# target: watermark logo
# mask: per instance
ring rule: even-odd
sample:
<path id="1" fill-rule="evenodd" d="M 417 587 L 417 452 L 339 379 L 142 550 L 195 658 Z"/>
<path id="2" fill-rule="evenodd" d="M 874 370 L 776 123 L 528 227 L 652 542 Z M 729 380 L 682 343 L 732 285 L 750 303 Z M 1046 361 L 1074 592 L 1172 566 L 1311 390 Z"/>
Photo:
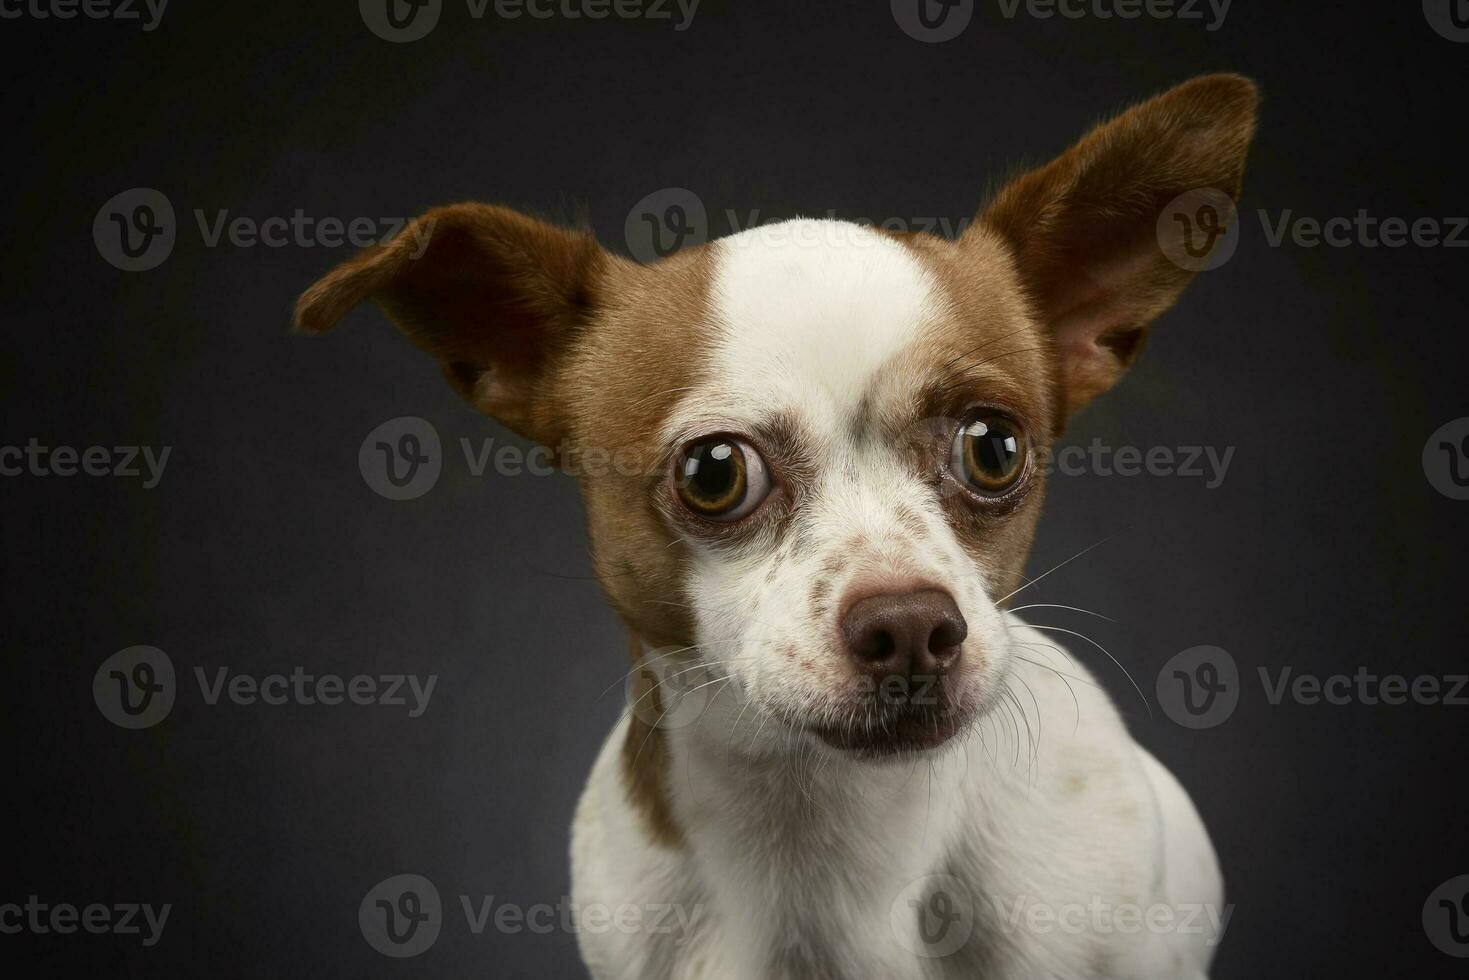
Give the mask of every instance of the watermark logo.
<path id="1" fill-rule="evenodd" d="M 1186 192 L 1173 199 L 1162 211 L 1156 223 L 1157 240 L 1165 256 L 1178 267 L 1190 272 L 1208 271 L 1219 268 L 1231 258 L 1238 246 L 1239 230 L 1235 203 L 1229 195 L 1212 188 L 1201 188 Z"/>
<path id="2" fill-rule="evenodd" d="M 1156 685 L 1156 695 L 1160 706 L 1168 717 L 1181 726 L 1197 730 L 1213 728 L 1227 721 L 1237 708 L 1240 698 L 1240 681 L 1238 667 L 1234 659 L 1227 651 L 1215 646 L 1198 646 L 1182 652 L 1171 658 L 1159 673 Z"/>
<path id="3" fill-rule="evenodd" d="M 1300 707 L 1407 706 L 1438 708 L 1469 708 L 1469 674 L 1417 675 L 1379 674 L 1362 664 L 1354 672 L 1325 675 L 1299 671 L 1292 665 L 1256 668 L 1259 690 L 1268 706 L 1277 707 L 1287 703 Z M 1223 723 L 1232 715 L 1245 691 L 1236 664 L 1228 653 L 1214 646 L 1188 649 L 1168 662 L 1157 679 L 1157 697 L 1166 714 L 1176 723 L 1192 729 L 1213 728 Z"/>
<path id="4" fill-rule="evenodd" d="M 716 680 L 704 664 L 682 662 L 678 657 L 684 648 L 668 647 L 650 651 L 625 680 L 625 694 L 628 706 L 633 715 L 648 726 L 673 731 L 693 725 L 703 715 L 710 702 Z"/>
<path id="5" fill-rule="evenodd" d="M 891 237 L 880 232 L 941 237 L 956 242 L 973 222 L 972 216 L 888 216 L 880 218 L 841 214 L 835 209 L 778 215 L 767 214 L 762 208 L 721 208 L 712 214 L 698 194 L 686 188 L 664 188 L 643 198 L 629 211 L 624 224 L 624 240 L 631 254 L 643 264 L 653 263 L 688 247 L 699 245 L 724 235 L 730 248 L 782 247 L 815 248 L 891 248 Z"/>
<path id="6" fill-rule="evenodd" d="M 1259 209 L 1257 213 L 1268 247 L 1280 248 L 1288 241 L 1297 248 L 1313 249 L 1323 246 L 1334 248 L 1360 247 L 1370 249 L 1382 247 L 1392 249 L 1410 246 L 1421 248 L 1469 248 L 1469 217 L 1421 217 L 1410 219 L 1399 216 L 1378 217 L 1361 208 L 1352 218 L 1344 215 L 1322 218 L 1296 214 L 1293 209 L 1284 209 L 1273 218 L 1267 209 Z"/>
<path id="7" fill-rule="evenodd" d="M 943 43 L 957 38 L 969 27 L 974 14 L 974 0 L 891 0 L 892 15 L 899 26 L 909 37 L 924 43 Z"/>
<path id="8" fill-rule="evenodd" d="M 1212 948 L 1221 943 L 1235 910 L 1235 906 L 1192 903 L 1173 905 L 1158 903 L 1145 906 L 1131 902 L 1115 903 L 1096 896 L 1086 903 L 1076 902 L 1057 904 L 1035 901 L 1023 896 L 1010 901 L 991 895 L 995 918 L 1008 933 L 1041 936 L 1057 934 L 1093 937 L 1115 935 L 1175 935 L 1201 937 L 1205 945 Z"/>
<path id="9" fill-rule="evenodd" d="M 625 222 L 624 235 L 626 244 L 635 259 L 645 265 L 667 257 L 684 248 L 706 243 L 710 237 L 709 220 L 705 205 L 697 194 L 685 188 L 664 188 L 646 196 L 631 209 Z"/>
<path id="10" fill-rule="evenodd" d="M 12 477 L 69 478 L 81 475 L 92 477 L 142 478 L 142 489 L 151 490 L 159 486 L 173 448 L 167 445 L 157 452 L 152 446 L 94 446 L 86 447 L 42 445 L 38 438 L 32 436 L 24 446 L 0 445 L 0 477 Z"/>
<path id="11" fill-rule="evenodd" d="M 227 667 L 218 667 L 211 678 L 205 668 L 196 665 L 192 671 L 202 699 L 207 706 L 216 706 L 224 700 L 241 707 L 260 705 L 275 707 L 290 705 L 308 707 L 321 706 L 334 707 L 346 704 L 363 707 L 406 708 L 409 719 L 421 718 L 428 709 L 439 679 L 439 675 L 393 674 L 343 676 L 330 673 L 315 675 L 298 664 L 290 673 L 274 673 L 261 676 L 232 671 Z"/>
<path id="12" fill-rule="evenodd" d="M 298 207 L 292 213 L 259 217 L 232 213 L 228 208 L 210 210 L 193 208 L 192 223 L 205 249 L 227 247 L 239 249 L 338 248 L 348 244 L 359 249 L 391 242 L 410 224 L 408 217 L 356 217 L 315 216 Z M 172 203 L 167 196 L 152 188 L 135 188 L 115 196 L 100 209 L 93 223 L 93 239 L 100 255 L 113 266 L 126 272 L 144 272 L 158 267 L 170 257 L 182 232 Z M 415 248 L 409 254 L 414 260 L 423 256 L 432 240 L 434 220 L 411 225 Z"/>
<path id="13" fill-rule="evenodd" d="M 1436 431 L 1426 442 L 1422 454 L 1422 466 L 1429 483 L 1441 494 L 1454 500 L 1469 500 L 1469 416 L 1449 422 Z"/>
<path id="14" fill-rule="evenodd" d="M 369 433 L 361 445 L 358 460 L 361 473 L 369 488 L 387 499 L 401 501 L 417 499 L 427 493 L 437 484 L 442 471 L 443 455 L 439 436 L 434 426 L 425 419 L 410 416 L 397 418 L 384 423 Z"/>
<path id="15" fill-rule="evenodd" d="M 1232 0 L 997 0 L 1002 16 L 1007 20 L 1014 20 L 1022 6 L 1029 18 L 1047 20 L 1058 16 L 1068 20 L 1094 19 L 1099 20 L 1137 20 L 1145 17 L 1155 20 L 1201 21 L 1208 32 L 1216 32 L 1224 26 Z"/>
<path id="16" fill-rule="evenodd" d="M 683 32 L 691 27 L 701 0 L 464 0 L 465 11 L 470 20 L 479 21 L 492 14 L 497 19 L 513 21 L 526 17 L 536 20 L 560 19 L 601 21 L 613 17 L 623 20 L 672 21 L 675 32 Z M 363 21 L 371 32 L 383 40 L 395 43 L 408 43 L 424 39 L 437 27 L 444 9 L 443 0 L 359 0 L 359 8 Z"/>
<path id="17" fill-rule="evenodd" d="M 371 889 L 360 904 L 358 916 L 359 926 L 366 941 L 378 952 L 393 958 L 411 958 L 422 954 L 432 947 L 438 939 L 443 923 L 443 908 L 438 890 L 432 882 L 420 875 L 404 874 L 386 879 Z"/>
<path id="18" fill-rule="evenodd" d="M 199 665 L 191 670 L 202 704 L 213 707 L 226 702 L 240 707 L 265 706 L 335 707 L 345 705 L 404 709 L 411 720 L 422 717 L 429 708 L 439 680 L 438 674 L 360 674 L 349 677 L 331 673 L 315 674 L 298 665 L 288 673 L 280 672 L 258 676 L 218 666 L 212 673 Z M 163 651 L 146 645 L 123 649 L 106 660 L 93 677 L 93 697 L 101 713 L 120 728 L 139 729 L 156 726 L 170 714 L 180 693 L 175 666 Z"/>
<path id="19" fill-rule="evenodd" d="M 420 40 L 432 32 L 437 25 L 442 14 L 443 0 L 359 0 L 359 9 L 364 23 L 373 34 L 386 41 L 393 43 L 409 43 Z"/>
<path id="20" fill-rule="evenodd" d="M 1088 446 L 1072 445 L 1061 448 L 1049 447 L 1039 454 L 1039 465 L 1043 473 L 1071 477 L 1087 476 L 1132 478 L 1142 476 L 1201 480 L 1205 489 L 1214 491 L 1224 483 L 1237 447 L 1191 446 L 1114 447 L 1104 444 L 1100 438 L 1094 438 Z"/>
<path id="21" fill-rule="evenodd" d="M 99 254 L 114 267 L 126 272 L 144 272 L 160 266 L 171 255 L 177 239 L 177 219 L 172 204 L 165 194 L 155 189 L 138 187 L 125 191 L 113 197 L 100 208 L 94 220 L 93 237 Z"/>
<path id="22" fill-rule="evenodd" d="M 170 0 L 0 0 L 0 19 L 9 20 L 28 18 L 39 20 L 72 20 L 80 15 L 93 20 L 140 21 L 144 32 L 152 32 L 159 26 Z"/>
<path id="23" fill-rule="evenodd" d="M 903 889 L 890 907 L 890 924 L 896 938 L 908 951 L 922 958 L 933 959 L 949 956 L 964 946 L 972 934 L 975 923 L 975 906 L 969 889 L 961 880 L 949 875 L 930 875 L 916 880 Z"/>
<path id="24" fill-rule="evenodd" d="M 1469 0 L 1423 0 L 1423 10 L 1428 23 L 1440 36 L 1457 43 L 1469 43 Z"/>
<path id="25" fill-rule="evenodd" d="M 175 703 L 177 692 L 176 675 L 171 659 L 162 650 L 149 646 L 134 646 L 117 652 L 105 660 L 93 677 L 93 699 L 103 716 L 119 727 L 132 730 L 149 728 L 163 721 L 170 713 Z"/>
<path id="26" fill-rule="evenodd" d="M 1449 956 L 1462 959 L 1469 959 L 1469 875 L 1461 875 L 1446 882 L 1430 895 L 1423 908 L 1422 919 L 1425 932 L 1431 943 L 1442 952 Z"/>
<path id="27" fill-rule="evenodd" d="M 16 935 L 24 933 L 35 935 L 70 935 L 81 931 L 89 934 L 140 937 L 142 947 L 152 948 L 159 943 L 173 907 L 172 903 L 156 906 L 145 903 L 89 904 L 82 907 L 69 903 L 50 903 L 42 901 L 38 895 L 30 895 L 24 905 L 17 903 L 0 904 L 0 935 Z"/>
<path id="28" fill-rule="evenodd" d="M 1295 705 L 1312 707 L 1320 705 L 1339 706 L 1366 705 L 1445 707 L 1469 707 L 1469 675 L 1419 675 L 1411 677 L 1396 674 L 1378 675 L 1361 665 L 1352 675 L 1341 673 L 1325 676 L 1309 673 L 1297 673 L 1292 666 L 1284 666 L 1275 671 L 1275 677 L 1265 666 L 1257 669 L 1267 702 L 1272 706 L 1279 706 L 1288 698 Z"/>
<path id="29" fill-rule="evenodd" d="M 401 874 L 377 884 L 366 896 L 359 907 L 359 927 L 366 941 L 377 951 L 392 958 L 408 958 L 420 955 L 433 946 L 445 928 L 456 929 L 461 914 L 467 935 L 478 938 L 492 931 L 500 935 L 605 934 L 614 933 L 625 936 L 669 936 L 674 946 L 682 947 L 693 939 L 706 912 L 703 904 L 656 903 L 609 905 L 599 903 L 577 904 L 568 897 L 529 904 L 507 901 L 495 895 L 457 894 L 458 916 L 447 911 L 433 882 L 421 875 Z"/>

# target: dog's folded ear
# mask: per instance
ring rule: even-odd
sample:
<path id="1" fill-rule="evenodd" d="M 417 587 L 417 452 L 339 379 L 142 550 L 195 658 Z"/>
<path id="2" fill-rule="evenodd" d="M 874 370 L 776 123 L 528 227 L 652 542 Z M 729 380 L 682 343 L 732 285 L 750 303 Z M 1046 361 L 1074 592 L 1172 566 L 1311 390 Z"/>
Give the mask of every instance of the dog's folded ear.
<path id="1" fill-rule="evenodd" d="M 295 313 L 296 328 L 310 333 L 326 332 L 363 300 L 373 299 L 415 344 L 438 359 L 448 380 L 473 406 L 533 440 L 554 447 L 564 435 L 555 395 L 556 367 L 596 305 L 598 285 L 608 258 L 590 233 L 563 230 L 506 208 L 469 203 L 436 209 L 415 220 L 386 244 L 372 247 L 332 271 L 300 296 Z"/>
<path id="2" fill-rule="evenodd" d="M 973 232 L 996 231 L 1011 248 L 1027 292 L 1057 347 L 1064 402 L 1060 415 L 1063 420 L 1114 383 L 1140 352 L 1149 324 L 1173 303 L 1197 271 L 1209 267 L 1209 254 L 1221 242 L 1239 196 L 1248 148 L 1255 129 L 1257 90 L 1252 81 L 1236 75 L 1211 75 L 1191 80 L 1100 125 L 1055 160 L 1014 180 L 995 197 Z"/>

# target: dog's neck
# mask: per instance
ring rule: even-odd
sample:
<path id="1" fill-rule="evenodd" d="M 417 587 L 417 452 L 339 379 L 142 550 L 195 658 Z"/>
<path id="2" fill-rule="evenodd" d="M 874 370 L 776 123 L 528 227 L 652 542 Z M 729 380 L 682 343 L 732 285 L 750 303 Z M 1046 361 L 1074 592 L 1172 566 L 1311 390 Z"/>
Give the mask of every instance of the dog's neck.
<path id="1" fill-rule="evenodd" d="M 701 886 L 714 906 L 738 910 L 750 955 L 749 975 L 852 975 L 892 955 L 889 919 L 893 897 L 924 876 L 951 873 L 967 829 L 987 820 L 964 775 L 974 763 L 967 739 L 936 753 L 885 761 L 864 760 L 814 746 L 800 734 L 771 732 L 772 722 L 761 727 L 734 694 L 726 692 L 713 699 L 698 722 L 667 733 L 669 806 L 687 848 L 706 877 Z M 869 949 L 864 935 L 883 939 Z"/>

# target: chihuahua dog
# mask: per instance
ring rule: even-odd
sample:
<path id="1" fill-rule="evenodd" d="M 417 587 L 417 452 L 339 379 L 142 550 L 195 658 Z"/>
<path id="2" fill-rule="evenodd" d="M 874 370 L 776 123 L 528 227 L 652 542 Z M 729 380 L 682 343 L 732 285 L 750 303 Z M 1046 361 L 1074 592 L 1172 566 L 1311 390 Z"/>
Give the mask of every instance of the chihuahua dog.
<path id="1" fill-rule="evenodd" d="M 577 467 L 596 574 L 631 637 L 634 696 L 597 759 L 576 813 L 572 836 L 574 905 L 582 909 L 677 909 L 679 928 L 580 928 L 582 956 L 596 978 L 855 978 L 1204 979 L 1226 922 L 1218 863 L 1200 817 L 1177 781 L 1132 739 L 1110 701 L 1046 628 L 1025 624 L 1015 603 L 1044 495 L 1043 458 L 1070 418 L 1116 381 L 1139 354 L 1151 323 L 1176 300 L 1216 237 L 1238 198 L 1258 102 L 1254 84 L 1233 74 L 1191 80 L 1102 124 L 1049 164 L 1017 176 L 956 240 L 805 219 L 752 229 L 644 266 L 602 250 L 593 236 L 473 202 L 430 211 L 409 232 L 338 267 L 300 297 L 295 319 L 301 331 L 326 332 L 362 300 L 374 300 L 475 408 L 566 457 L 599 451 L 620 465 Z M 1213 194 L 1226 214 L 1167 214 L 1189 193 Z M 1201 249 L 1191 219 L 1212 229 Z"/>

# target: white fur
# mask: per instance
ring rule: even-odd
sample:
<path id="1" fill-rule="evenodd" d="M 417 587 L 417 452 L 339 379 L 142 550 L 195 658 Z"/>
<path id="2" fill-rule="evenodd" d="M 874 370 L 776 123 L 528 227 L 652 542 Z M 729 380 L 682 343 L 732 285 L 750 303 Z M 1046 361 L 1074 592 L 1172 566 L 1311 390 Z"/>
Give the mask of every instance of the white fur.
<path id="1" fill-rule="evenodd" d="M 734 398 L 712 401 L 685 399 L 688 406 L 727 412 L 746 420 L 779 409 L 792 409 L 815 426 L 835 424 L 856 407 L 877 377 L 916 337 L 937 312 L 940 294 L 930 275 L 904 246 L 882 234 L 851 223 L 822 220 L 800 220 L 752 229 L 716 243 L 718 267 L 711 300 L 724 332 L 709 365 L 715 383 L 735 381 L 724 389 Z"/>
<path id="2" fill-rule="evenodd" d="M 946 308 L 941 288 L 901 244 L 857 226 L 813 220 L 751 231 L 719 244 L 713 303 L 723 332 L 701 373 L 706 382 L 686 394 L 663 433 L 670 445 L 709 431 L 751 432 L 774 417 L 793 419 L 818 472 L 783 540 L 766 534 L 733 553 L 694 540 L 686 601 L 695 611 L 699 665 L 712 676 L 710 704 L 695 724 L 663 732 L 672 762 L 666 783 L 685 849 L 654 847 L 627 796 L 620 765 L 625 719 L 605 745 L 577 813 L 573 844 L 575 901 L 580 905 L 678 904 L 693 924 L 681 934 L 582 932 L 582 953 L 598 979 L 871 977 L 893 980 L 946 977 L 1194 980 L 1205 977 L 1214 937 L 1177 931 L 1072 928 L 1078 915 L 1126 916 L 1132 906 L 1223 917 L 1218 872 L 1207 836 L 1185 793 L 1129 736 L 1105 694 L 1049 638 L 1001 612 L 986 585 L 992 571 L 961 547 L 933 490 L 904 466 L 896 448 L 851 424 L 860 406 L 897 409 L 911 403 L 916 382 L 903 359 Z M 970 628 L 954 687 L 983 709 L 975 726 L 937 751 L 891 762 L 862 761 L 829 748 L 802 729 L 801 722 L 837 716 L 841 685 L 835 604 L 812 600 L 818 576 L 835 598 L 875 583 L 894 590 L 938 583 L 951 591 Z M 919 957 L 918 915 L 900 899 L 913 882 L 940 873 L 962 881 L 975 931 L 966 944 L 943 958 Z M 1031 916 L 1071 917 L 1048 930 Z"/>

